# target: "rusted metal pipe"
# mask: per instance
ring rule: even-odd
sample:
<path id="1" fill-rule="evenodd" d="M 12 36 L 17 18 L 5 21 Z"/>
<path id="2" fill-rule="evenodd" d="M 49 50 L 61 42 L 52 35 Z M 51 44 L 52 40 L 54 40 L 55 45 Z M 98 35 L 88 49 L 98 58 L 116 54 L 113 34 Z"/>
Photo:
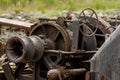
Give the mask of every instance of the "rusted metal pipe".
<path id="1" fill-rule="evenodd" d="M 77 75 L 85 74 L 87 70 L 85 68 L 75 69 L 67 69 L 61 68 L 59 69 L 52 69 L 48 71 L 47 76 L 48 80 L 62 80 L 69 77 L 74 76 L 79 76 Z"/>
<path id="2" fill-rule="evenodd" d="M 8 40 L 6 46 L 6 51 L 5 49 L 8 58 L 9 60 L 16 63 L 20 62 L 24 62 L 24 63 L 28 62 L 35 61 L 39 60 L 42 56 L 44 51 L 44 45 L 42 41 L 39 37 L 35 36 L 30 36 L 32 37 L 23 36 L 25 37 L 13 37 Z"/>

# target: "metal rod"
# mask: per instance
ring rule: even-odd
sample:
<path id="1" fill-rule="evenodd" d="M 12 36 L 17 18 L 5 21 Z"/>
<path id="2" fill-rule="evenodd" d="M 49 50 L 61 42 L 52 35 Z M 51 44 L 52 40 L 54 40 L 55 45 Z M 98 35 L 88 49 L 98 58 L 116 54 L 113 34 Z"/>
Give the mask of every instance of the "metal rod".
<path id="1" fill-rule="evenodd" d="M 85 74 L 87 70 L 85 68 L 81 68 L 79 69 L 69 69 L 65 71 L 67 75 L 69 75 L 68 77 L 72 76 L 70 75 L 75 76 L 78 75 Z"/>
<path id="2" fill-rule="evenodd" d="M 43 20 L 52 21 L 56 21 L 58 19 L 54 19 L 46 18 L 39 18 L 39 20 Z M 73 22 L 75 20 L 63 20 L 66 22 Z"/>
<path id="3" fill-rule="evenodd" d="M 81 50 L 77 50 L 74 52 L 67 52 L 59 50 L 46 50 L 45 53 L 52 53 L 65 54 L 84 54 L 82 53 L 90 54 L 98 52 L 96 51 L 87 51 Z"/>

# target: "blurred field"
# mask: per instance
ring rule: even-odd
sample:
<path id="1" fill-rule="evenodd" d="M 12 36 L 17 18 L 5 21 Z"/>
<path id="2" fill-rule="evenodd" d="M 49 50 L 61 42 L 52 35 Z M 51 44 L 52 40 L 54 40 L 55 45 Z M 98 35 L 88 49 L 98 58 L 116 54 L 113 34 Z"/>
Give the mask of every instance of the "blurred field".
<path id="1" fill-rule="evenodd" d="M 70 11 L 83 9 L 88 7 L 91 8 L 98 10 L 105 10 L 116 9 L 120 9 L 120 0 L 0 0 L 0 13 L 9 12 L 16 11 L 14 12 L 29 11 L 27 12 L 32 11 L 41 11 L 43 13 L 60 14 L 57 12 L 61 11 L 66 10 Z"/>

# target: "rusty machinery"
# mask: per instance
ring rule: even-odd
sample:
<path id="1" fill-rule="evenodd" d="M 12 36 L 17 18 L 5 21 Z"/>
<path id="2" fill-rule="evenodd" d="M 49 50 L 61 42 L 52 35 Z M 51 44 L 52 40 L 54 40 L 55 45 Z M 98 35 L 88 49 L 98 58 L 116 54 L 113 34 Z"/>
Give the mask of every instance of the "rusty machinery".
<path id="1" fill-rule="evenodd" d="M 30 29 L 30 33 L 29 31 L 28 36 L 15 36 L 8 39 L 6 43 L 5 50 L 5 57 L 2 61 L 2 66 L 5 76 L 7 80 L 90 80 L 86 73 L 90 72 L 90 60 L 92 57 L 104 42 L 107 34 L 110 34 L 111 32 L 108 28 L 109 26 L 104 22 L 100 19 L 98 17 L 95 11 L 89 8 L 82 10 L 77 20 L 68 19 L 64 17 L 59 17 L 56 19 L 41 18 L 39 19 L 40 21 L 31 28 Z M 86 10 L 92 12 L 88 15 L 86 15 Z M 14 68 L 11 67 L 10 63 L 14 63 Z"/>

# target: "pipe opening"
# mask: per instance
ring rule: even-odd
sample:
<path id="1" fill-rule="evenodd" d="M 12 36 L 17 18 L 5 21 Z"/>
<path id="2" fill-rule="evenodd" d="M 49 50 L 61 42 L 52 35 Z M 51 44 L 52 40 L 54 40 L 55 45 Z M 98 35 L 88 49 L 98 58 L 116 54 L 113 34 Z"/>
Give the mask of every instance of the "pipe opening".
<path id="1" fill-rule="evenodd" d="M 14 39 L 10 39 L 7 43 L 6 50 L 6 52 L 10 59 L 12 59 L 12 61 L 22 56 L 24 52 L 24 50 L 23 46 L 24 46 L 20 40 L 19 38 L 12 38 Z"/>

